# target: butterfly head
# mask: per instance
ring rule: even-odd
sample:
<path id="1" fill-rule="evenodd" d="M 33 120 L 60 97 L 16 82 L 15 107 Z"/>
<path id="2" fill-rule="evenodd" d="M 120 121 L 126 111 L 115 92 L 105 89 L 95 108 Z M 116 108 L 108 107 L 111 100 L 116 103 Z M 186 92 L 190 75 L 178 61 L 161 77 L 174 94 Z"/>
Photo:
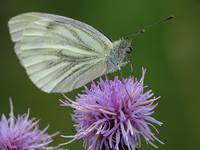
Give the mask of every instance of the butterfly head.
<path id="1" fill-rule="evenodd" d="M 115 71 L 125 64 L 127 63 L 124 61 L 126 56 L 132 52 L 131 41 L 126 39 L 120 39 L 120 40 L 113 42 L 113 49 L 107 60 L 108 64 L 108 72 L 113 72 Z"/>
<path id="2" fill-rule="evenodd" d="M 115 57 L 117 58 L 119 62 L 123 62 L 124 59 L 126 55 L 130 54 L 132 51 L 131 41 L 127 39 L 126 39 L 123 38 L 119 40 L 114 42 L 113 44 L 115 53 Z"/>
<path id="3" fill-rule="evenodd" d="M 128 54 L 132 52 L 131 41 L 126 39 L 123 39 L 119 40 L 119 42 L 118 51 L 122 53 L 120 54 L 125 54 L 123 55 Z"/>

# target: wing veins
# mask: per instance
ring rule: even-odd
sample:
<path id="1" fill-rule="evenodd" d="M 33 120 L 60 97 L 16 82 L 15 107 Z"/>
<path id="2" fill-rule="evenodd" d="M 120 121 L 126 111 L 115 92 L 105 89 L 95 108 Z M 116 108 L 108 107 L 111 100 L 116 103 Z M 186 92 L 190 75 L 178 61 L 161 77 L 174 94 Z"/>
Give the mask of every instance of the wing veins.
<path id="1" fill-rule="evenodd" d="M 56 25 L 55 22 L 53 22 L 55 26 L 61 26 L 72 34 L 75 39 L 76 37 L 76 41 L 77 40 L 80 42 L 75 42 L 67 37 L 57 32 L 56 31 L 53 27 L 53 29 L 49 29 L 48 33 L 49 32 L 53 32 L 52 33 L 57 35 L 58 36 L 63 40 L 62 38 L 64 38 L 67 42 L 68 40 L 70 45 L 71 44 L 73 43 L 73 47 L 75 45 L 79 45 L 81 49 L 82 48 L 85 48 L 83 49 L 87 50 L 101 54 L 103 54 L 99 52 L 90 47 L 87 43 L 84 42 L 76 31 L 71 27 L 67 24 L 65 23 L 61 24 L 63 23 L 56 22 Z M 46 28 L 46 24 L 42 24 L 41 22 L 34 22 L 37 23 L 39 25 L 40 25 Z M 85 33 L 86 34 L 90 35 L 90 34 L 86 32 L 77 26 L 76 25 L 77 29 L 78 29 Z M 92 40 L 96 40 L 92 34 L 91 37 L 94 39 Z M 101 46 L 103 46 L 102 44 L 101 42 Z M 68 23 L 71 25 L 73 24 Z"/>
<path id="2" fill-rule="evenodd" d="M 35 82 L 39 84 L 39 82 L 43 82 L 41 81 L 45 79 L 43 78 L 48 78 L 49 75 L 52 76 L 52 73 L 55 73 L 56 78 L 58 75 L 62 75 L 64 71 L 65 73 L 65 70 L 70 70 L 77 65 L 76 63 L 72 63 L 64 67 L 60 68 L 57 69 L 47 74 L 36 81 Z M 47 81 L 45 82 L 49 82 L 51 81 Z M 51 80 L 52 82 L 52 79 L 48 79 Z M 53 79 L 55 79 L 54 77 Z"/>
<path id="3" fill-rule="evenodd" d="M 76 75 L 77 78 L 78 74 L 80 74 L 87 71 L 93 67 L 100 62 L 97 62 L 91 65 L 88 65 L 88 68 L 86 63 L 85 65 L 81 67 L 81 66 L 78 68 L 73 72 L 63 79 L 56 84 L 56 85 L 52 90 L 52 92 L 55 88 L 56 90 L 56 87 L 58 87 L 60 83 L 67 79 L 68 78 L 72 77 L 72 74 Z M 76 81 L 75 79 L 74 81 Z"/>

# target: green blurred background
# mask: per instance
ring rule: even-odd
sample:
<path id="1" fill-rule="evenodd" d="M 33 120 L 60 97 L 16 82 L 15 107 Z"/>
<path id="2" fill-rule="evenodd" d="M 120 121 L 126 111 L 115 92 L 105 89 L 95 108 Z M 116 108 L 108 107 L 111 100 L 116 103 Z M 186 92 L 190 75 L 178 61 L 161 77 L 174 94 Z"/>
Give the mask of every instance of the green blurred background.
<path id="1" fill-rule="evenodd" d="M 134 38 L 133 42 L 134 46 L 134 51 L 132 55 L 132 61 L 134 65 L 134 74 L 139 78 L 141 74 L 141 67 L 147 68 L 146 78 L 145 82 L 156 94 L 161 96 L 158 107 L 154 116 L 165 123 L 159 128 L 160 132 L 159 136 L 166 144 L 164 145 L 158 144 L 161 150 L 180 150 L 199 149 L 200 145 L 200 100 L 199 83 L 200 72 L 199 68 L 200 62 L 200 0 L 169 0 L 165 1 L 157 0 L 101 0 L 97 1 L 93 0 L 31 0 L 0 0 L 0 74 L 0 113 L 9 113 L 9 106 L 8 97 L 12 97 L 14 102 L 15 114 L 27 112 L 27 108 L 31 108 L 31 116 L 41 119 L 40 124 L 44 128 L 47 124 L 51 125 L 49 129 L 50 134 L 60 129 L 62 134 L 73 134 L 73 123 L 70 116 L 71 110 L 60 107 L 58 99 L 63 97 L 59 94 L 48 94 L 43 92 L 36 88 L 28 78 L 24 70 L 20 64 L 14 52 L 13 45 L 10 39 L 8 31 L 7 23 L 10 18 L 18 14 L 31 11 L 52 13 L 73 18 L 87 23 L 101 31 L 111 39 L 116 40 L 122 37 L 130 34 L 144 26 L 169 15 L 174 14 L 177 19 L 155 26 L 150 29 L 146 33 Z M 81 141 L 77 141 L 68 146 L 69 149 L 83 149 Z M 67 94 L 69 97 L 74 98 L 77 92 L 82 91 L 80 89 Z M 151 146 L 143 144 L 141 150 L 153 150 Z M 54 144 L 64 142 L 67 140 L 57 137 Z M 123 69 L 123 74 L 129 73 L 129 65 Z"/>

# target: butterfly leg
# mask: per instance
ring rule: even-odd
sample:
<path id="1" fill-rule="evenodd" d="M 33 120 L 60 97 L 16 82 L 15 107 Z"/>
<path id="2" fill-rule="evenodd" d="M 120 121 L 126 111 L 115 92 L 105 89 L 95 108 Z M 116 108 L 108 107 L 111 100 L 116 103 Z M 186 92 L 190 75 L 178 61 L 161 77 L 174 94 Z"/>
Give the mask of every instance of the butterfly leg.
<path id="1" fill-rule="evenodd" d="M 118 66 L 119 69 L 118 70 L 120 77 L 125 89 L 127 94 L 129 98 L 129 100 L 132 100 L 132 98 L 129 93 L 126 87 L 126 84 L 123 78 L 120 66 Z M 128 102 L 127 100 L 127 104 L 128 106 Z"/>
<path id="2" fill-rule="evenodd" d="M 129 61 L 128 63 L 130 67 L 131 75 L 133 75 L 133 64 Z"/>
<path id="3" fill-rule="evenodd" d="M 108 78 L 107 74 L 105 74 L 103 75 L 105 80 L 108 80 Z"/>

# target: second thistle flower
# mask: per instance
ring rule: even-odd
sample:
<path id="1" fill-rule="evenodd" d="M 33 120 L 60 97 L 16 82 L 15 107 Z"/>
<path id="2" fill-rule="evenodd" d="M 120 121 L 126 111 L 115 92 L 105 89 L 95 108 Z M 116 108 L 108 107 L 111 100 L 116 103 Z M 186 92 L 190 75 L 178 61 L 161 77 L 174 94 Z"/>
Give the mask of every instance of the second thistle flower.
<path id="1" fill-rule="evenodd" d="M 36 118 L 29 119 L 29 112 L 22 115 L 18 115 L 17 117 L 14 116 L 13 107 L 12 101 L 10 99 L 10 104 L 11 110 L 10 115 L 8 118 L 3 114 L 0 119 L 0 150 L 59 150 L 58 147 L 52 147 L 48 146 L 53 142 L 53 137 L 58 134 L 57 133 L 50 135 L 47 132 L 48 127 L 42 130 L 39 129 L 38 120 L 34 119 Z"/>

